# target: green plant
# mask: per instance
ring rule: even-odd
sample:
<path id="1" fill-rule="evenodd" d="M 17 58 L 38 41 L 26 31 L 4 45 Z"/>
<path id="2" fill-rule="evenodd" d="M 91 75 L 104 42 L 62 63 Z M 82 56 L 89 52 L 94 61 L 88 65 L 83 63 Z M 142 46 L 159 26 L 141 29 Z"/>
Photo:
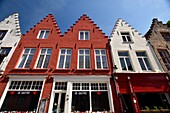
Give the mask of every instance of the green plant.
<path id="1" fill-rule="evenodd" d="M 167 26 L 170 27 L 170 20 L 167 21 Z"/>
<path id="2" fill-rule="evenodd" d="M 149 110 L 151 109 L 147 106 L 145 106 L 146 111 L 147 110 Z"/>
<path id="3" fill-rule="evenodd" d="M 154 106 L 155 111 L 156 110 L 159 110 L 157 106 Z"/>

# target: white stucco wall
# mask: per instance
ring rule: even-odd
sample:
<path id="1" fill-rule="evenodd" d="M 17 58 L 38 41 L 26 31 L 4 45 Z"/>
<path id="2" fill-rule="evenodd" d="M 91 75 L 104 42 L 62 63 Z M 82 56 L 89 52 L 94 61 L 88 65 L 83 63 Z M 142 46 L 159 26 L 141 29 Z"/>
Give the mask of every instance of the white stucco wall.
<path id="1" fill-rule="evenodd" d="M 118 51 L 128 51 L 129 53 L 130 59 L 133 69 L 133 71 L 127 71 L 130 72 L 163 72 L 163 70 L 155 54 L 152 49 L 151 45 L 147 42 L 145 38 L 140 35 L 142 34 L 140 34 L 126 22 L 121 19 L 118 19 L 117 23 L 116 23 L 114 28 L 112 32 L 110 37 L 111 41 L 110 42 L 112 55 L 112 59 L 114 63 L 114 65 L 116 65 L 118 69 L 116 69 L 116 72 L 128 72 L 126 71 L 122 71 L 120 62 L 119 60 Z M 141 68 L 136 55 L 136 51 L 146 51 L 149 61 L 153 70 L 151 71 L 143 71 Z M 121 32 L 129 32 L 130 36 L 132 40 L 132 43 L 123 43 L 123 38 L 122 40 Z"/>
<path id="2" fill-rule="evenodd" d="M 5 57 L 0 65 L 0 74 L 2 74 L 6 67 L 16 47 L 20 39 L 21 35 L 19 22 L 18 15 L 19 17 L 18 13 L 14 13 L 16 14 L 11 15 L 7 18 L 4 20 L 0 22 L 0 30 L 8 30 L 6 34 L 2 40 L 0 40 L 0 48 L 5 47 L 11 47 L 11 49 L 8 55 L 8 56 Z"/>

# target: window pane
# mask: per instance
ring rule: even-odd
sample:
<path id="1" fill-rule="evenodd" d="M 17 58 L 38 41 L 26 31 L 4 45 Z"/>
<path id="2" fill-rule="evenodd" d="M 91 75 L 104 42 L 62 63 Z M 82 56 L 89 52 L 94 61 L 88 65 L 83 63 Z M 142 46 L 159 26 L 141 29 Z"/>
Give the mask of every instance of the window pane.
<path id="1" fill-rule="evenodd" d="M 84 32 L 80 32 L 80 40 L 83 40 L 84 38 Z"/>
<path id="2" fill-rule="evenodd" d="M 36 49 L 31 49 L 31 54 L 34 54 L 35 50 Z"/>
<path id="3" fill-rule="evenodd" d="M 79 56 L 79 68 L 83 68 L 84 66 L 84 57 L 83 56 Z"/>
<path id="4" fill-rule="evenodd" d="M 64 64 L 64 57 L 66 56 L 62 55 L 60 57 L 59 64 L 59 68 L 63 68 Z"/>
<path id="5" fill-rule="evenodd" d="M 107 68 L 107 63 L 106 56 L 102 56 L 102 60 L 103 68 Z"/>
<path id="6" fill-rule="evenodd" d="M 128 70 L 133 70 L 131 63 L 129 58 L 126 58 L 126 62 L 128 67 L 127 66 Z"/>
<path id="7" fill-rule="evenodd" d="M 65 49 L 62 49 L 61 52 L 61 54 L 65 54 Z"/>
<path id="8" fill-rule="evenodd" d="M 122 36 L 124 42 L 126 42 L 126 37 L 124 36 Z"/>
<path id="9" fill-rule="evenodd" d="M 152 70 L 148 60 L 147 58 L 144 58 L 144 60 L 148 69 L 148 70 Z"/>
<path id="10" fill-rule="evenodd" d="M 97 68 L 101 68 L 101 65 L 100 56 L 96 56 L 96 58 Z"/>
<path id="11" fill-rule="evenodd" d="M 67 54 L 71 54 L 72 52 L 71 48 L 70 50 L 69 48 L 67 51 Z"/>
<path id="12" fill-rule="evenodd" d="M 79 54 L 84 54 L 84 50 L 79 50 Z"/>
<path id="13" fill-rule="evenodd" d="M 29 55 L 29 56 L 25 65 L 25 68 L 29 68 L 30 64 L 32 60 L 33 55 Z"/>
<path id="14" fill-rule="evenodd" d="M 44 38 L 48 38 L 49 31 L 46 31 L 45 34 Z"/>
<path id="15" fill-rule="evenodd" d="M 105 50 L 101 50 L 101 54 L 106 54 Z"/>
<path id="16" fill-rule="evenodd" d="M 70 66 L 71 57 L 69 56 L 67 56 L 66 59 L 65 68 L 69 68 Z"/>
<path id="17" fill-rule="evenodd" d="M 94 112 L 101 111 L 110 111 L 109 103 L 108 98 L 108 92 L 103 92 L 97 91 L 99 92 L 91 92 L 92 98 L 92 110 L 93 112 L 96 111 Z"/>
<path id="18" fill-rule="evenodd" d="M 41 68 L 42 66 L 43 61 L 44 57 L 44 55 L 40 55 L 39 60 L 37 66 L 37 68 Z"/>
<path id="19" fill-rule="evenodd" d="M 22 68 L 26 60 L 27 55 L 23 55 L 21 59 L 21 61 L 18 67 L 21 68 Z"/>
<path id="20" fill-rule="evenodd" d="M 120 62 L 121 64 L 122 70 L 127 70 L 125 63 L 123 58 L 120 58 Z"/>
<path id="21" fill-rule="evenodd" d="M 83 91 L 78 91 L 76 92 L 72 92 L 72 105 L 71 110 L 72 108 L 72 112 L 75 111 L 85 112 L 86 111 L 90 111 L 90 102 L 89 93 L 90 92 L 86 91 L 81 92 Z"/>
<path id="22" fill-rule="evenodd" d="M 127 36 L 127 39 L 130 43 L 131 39 L 130 36 Z"/>
<path id="23" fill-rule="evenodd" d="M 42 53 L 46 53 L 46 49 L 42 49 L 41 52 Z"/>
<path id="24" fill-rule="evenodd" d="M 85 50 L 85 54 L 91 54 L 89 53 L 90 51 L 89 50 Z"/>
<path id="25" fill-rule="evenodd" d="M 142 69 L 142 70 L 146 70 L 146 68 L 142 59 L 143 58 L 138 58 L 138 60 Z"/>
<path id="26" fill-rule="evenodd" d="M 137 56 L 146 56 L 146 53 L 144 52 L 136 52 Z"/>
<path id="27" fill-rule="evenodd" d="M 128 53 L 129 52 L 118 52 L 118 55 L 121 56 L 129 56 Z"/>
<path id="28" fill-rule="evenodd" d="M 96 55 L 97 54 L 100 54 L 100 51 L 99 50 L 95 50 Z"/>
<path id="29" fill-rule="evenodd" d="M 89 56 L 85 56 L 85 68 L 90 68 L 90 57 Z"/>
<path id="30" fill-rule="evenodd" d="M 50 57 L 50 55 L 46 55 L 45 61 L 43 67 L 43 68 L 47 68 L 49 63 Z"/>
<path id="31" fill-rule="evenodd" d="M 88 40 L 89 38 L 89 32 L 85 32 L 85 40 Z"/>
<path id="32" fill-rule="evenodd" d="M 26 48 L 24 52 L 25 53 L 29 53 L 30 49 Z"/>
<path id="33" fill-rule="evenodd" d="M 43 30 L 41 31 L 40 32 L 39 38 L 43 38 L 44 32 Z"/>
<path id="34" fill-rule="evenodd" d="M 48 49 L 47 52 L 47 54 L 51 54 L 52 53 L 52 49 Z"/>

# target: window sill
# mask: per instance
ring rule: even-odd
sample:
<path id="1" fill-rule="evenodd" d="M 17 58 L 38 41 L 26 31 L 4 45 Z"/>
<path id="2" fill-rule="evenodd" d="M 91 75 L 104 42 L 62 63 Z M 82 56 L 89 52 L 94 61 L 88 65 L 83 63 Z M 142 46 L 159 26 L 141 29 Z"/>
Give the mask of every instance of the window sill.
<path id="1" fill-rule="evenodd" d="M 70 68 L 66 69 L 59 68 L 57 70 L 56 68 L 53 72 L 53 73 L 62 72 L 60 73 L 65 72 L 70 72 L 72 70 Z"/>

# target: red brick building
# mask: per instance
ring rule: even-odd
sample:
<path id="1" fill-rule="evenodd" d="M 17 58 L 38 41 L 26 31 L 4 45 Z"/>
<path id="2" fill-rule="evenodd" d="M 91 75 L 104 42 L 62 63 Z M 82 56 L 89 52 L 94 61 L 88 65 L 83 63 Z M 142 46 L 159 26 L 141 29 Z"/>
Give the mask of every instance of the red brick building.
<path id="1" fill-rule="evenodd" d="M 22 37 L 8 65 L 3 78 L 2 78 L 0 83 L 1 87 L 0 92 L 0 111 L 24 111 L 44 113 L 57 113 L 55 112 L 68 113 L 78 111 L 84 112 L 88 111 L 93 112 L 100 112 L 107 111 L 114 112 L 114 108 L 113 99 L 114 91 L 112 79 L 112 65 L 111 61 L 110 48 L 108 42 L 108 38 L 96 25 L 88 16 L 84 15 L 80 17 L 76 23 L 71 26 L 69 30 L 63 36 L 60 31 L 59 27 L 57 25 L 53 15 L 49 14 L 49 15 L 32 28 L 24 35 Z"/>

